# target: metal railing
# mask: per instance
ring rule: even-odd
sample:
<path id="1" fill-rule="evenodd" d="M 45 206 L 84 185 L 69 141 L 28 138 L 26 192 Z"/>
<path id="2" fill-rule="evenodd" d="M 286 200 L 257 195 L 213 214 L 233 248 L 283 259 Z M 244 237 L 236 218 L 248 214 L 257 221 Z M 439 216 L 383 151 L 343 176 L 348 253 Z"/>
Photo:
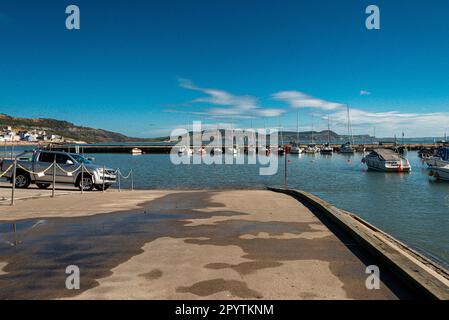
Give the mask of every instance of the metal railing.
<path id="1" fill-rule="evenodd" d="M 19 163 L 15 157 L 13 163 L 4 171 L 0 173 L 0 178 L 4 177 L 12 168 L 12 176 L 11 181 L 12 185 L 11 192 L 11 200 L 10 204 L 12 207 L 15 203 L 16 186 L 17 172 L 18 169 L 26 172 L 31 175 L 35 175 L 39 177 L 43 177 L 52 168 L 52 192 L 51 197 L 55 197 L 56 185 L 57 169 L 61 170 L 65 175 L 72 176 L 81 169 L 81 175 L 79 183 L 79 188 L 82 195 L 85 191 L 84 184 L 84 175 L 87 174 L 92 177 L 95 175 L 83 164 L 85 163 L 80 164 L 77 168 L 71 171 L 66 170 L 63 168 L 55 161 L 46 168 L 39 172 L 35 172 L 26 168 Z M 114 171 L 114 174 L 116 174 L 118 186 L 118 192 L 122 191 L 121 183 L 121 179 L 127 180 L 130 179 L 130 190 L 134 192 L 134 171 L 132 168 L 127 175 L 123 175 L 119 168 Z M 102 187 L 101 189 L 103 193 L 106 191 L 105 180 L 106 169 L 103 165 L 102 178 Z"/>

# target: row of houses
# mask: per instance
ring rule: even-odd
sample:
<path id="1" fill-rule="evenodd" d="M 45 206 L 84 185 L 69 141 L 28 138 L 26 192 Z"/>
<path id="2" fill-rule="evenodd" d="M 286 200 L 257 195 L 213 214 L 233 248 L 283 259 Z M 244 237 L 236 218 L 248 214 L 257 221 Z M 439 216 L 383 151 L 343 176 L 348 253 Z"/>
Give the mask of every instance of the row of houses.
<path id="1" fill-rule="evenodd" d="M 25 141 L 29 142 L 50 141 L 59 142 L 63 141 L 63 137 L 57 135 L 51 134 L 47 134 L 45 131 L 36 129 L 28 131 L 29 130 L 20 130 L 16 131 L 11 128 L 13 127 L 5 127 L 0 132 L 0 142 L 14 142 Z"/>

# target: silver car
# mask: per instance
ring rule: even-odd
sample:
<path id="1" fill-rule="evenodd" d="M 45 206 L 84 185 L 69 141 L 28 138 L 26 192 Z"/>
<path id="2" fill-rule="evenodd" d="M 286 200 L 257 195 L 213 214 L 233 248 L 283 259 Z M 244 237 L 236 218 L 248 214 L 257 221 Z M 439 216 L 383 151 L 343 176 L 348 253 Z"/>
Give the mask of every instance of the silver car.
<path id="1" fill-rule="evenodd" d="M 116 182 L 117 176 L 116 170 L 103 167 L 95 164 L 89 159 L 79 154 L 42 150 L 35 150 L 35 151 L 21 154 L 17 156 L 17 165 L 15 183 L 16 188 L 28 188 L 32 183 L 43 189 L 47 188 L 52 184 L 54 178 L 56 183 L 71 184 L 79 188 L 87 191 L 95 189 L 100 190 L 107 190 L 112 184 Z M 1 172 L 10 169 L 3 176 L 12 182 L 13 178 L 13 171 L 10 167 L 14 165 L 14 160 L 3 160 L 0 164 Z M 51 167 L 55 162 L 57 167 Z"/>

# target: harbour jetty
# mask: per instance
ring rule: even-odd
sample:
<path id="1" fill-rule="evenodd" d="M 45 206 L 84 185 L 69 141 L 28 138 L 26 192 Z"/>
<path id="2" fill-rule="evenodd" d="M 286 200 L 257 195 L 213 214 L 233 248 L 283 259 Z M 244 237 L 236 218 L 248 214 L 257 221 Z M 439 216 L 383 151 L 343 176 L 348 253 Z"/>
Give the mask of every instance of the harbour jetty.
<path id="1" fill-rule="evenodd" d="M 54 144 L 47 145 L 47 148 L 57 151 L 86 153 L 119 153 L 132 154 L 132 149 L 139 149 L 145 154 L 169 154 L 175 146 L 175 143 L 170 143 L 144 144 L 134 143 L 132 144 L 113 144 L 109 145 L 105 144 L 90 144 L 76 145 Z M 416 151 L 424 149 L 431 149 L 436 146 L 433 144 L 408 144 L 404 146 L 408 149 L 406 150 Z M 380 147 L 379 144 L 360 144 L 353 147 L 358 151 L 371 151 Z M 331 144 L 330 146 L 337 152 L 338 152 L 342 144 Z M 386 148 L 393 148 L 395 143 L 385 143 L 380 146 Z M 304 143 L 297 146 L 303 148 L 308 147 Z M 247 152 L 247 147 L 241 147 L 246 150 Z"/>
<path id="2" fill-rule="evenodd" d="M 75 299 L 407 299 L 414 298 L 449 299 L 449 276 L 446 270 L 352 214 L 340 210 L 313 195 L 297 190 L 272 189 L 268 190 L 146 190 L 122 192 L 69 193 L 50 199 L 41 197 L 18 201 L 15 207 L 0 206 L 0 225 L 4 231 L 9 224 L 11 232 L 2 233 L 2 240 L 15 244 L 15 248 L 0 244 L 0 286 L 9 290 L 0 290 L 0 299 L 70 298 Z M 81 290 L 64 290 L 65 276 L 62 268 L 66 265 L 79 265 L 82 269 Z M 378 266 L 380 273 L 379 286 L 370 282 L 372 266 Z"/>

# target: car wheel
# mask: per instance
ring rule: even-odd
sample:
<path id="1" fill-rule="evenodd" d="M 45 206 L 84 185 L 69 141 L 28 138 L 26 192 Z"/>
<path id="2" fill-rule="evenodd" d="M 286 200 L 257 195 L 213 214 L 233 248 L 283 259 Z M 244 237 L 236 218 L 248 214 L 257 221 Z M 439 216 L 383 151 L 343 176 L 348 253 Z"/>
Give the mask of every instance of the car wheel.
<path id="1" fill-rule="evenodd" d="M 103 189 L 103 185 L 95 185 L 95 189 L 99 191 L 107 191 L 105 190 L 109 189 L 110 185 L 105 185 Z"/>
<path id="2" fill-rule="evenodd" d="M 51 184 L 47 183 L 36 183 L 36 186 L 40 189 L 45 189 L 49 188 Z"/>
<path id="3" fill-rule="evenodd" d="M 31 181 L 30 176 L 26 173 L 22 173 L 22 172 L 16 174 L 15 183 L 15 187 L 18 188 L 28 188 L 31 183 Z"/>
<path id="4" fill-rule="evenodd" d="M 78 184 L 79 189 L 83 191 L 89 191 L 93 190 L 94 186 L 93 180 L 91 176 L 87 175 L 84 175 L 83 179 L 80 178 L 80 180 Z"/>

